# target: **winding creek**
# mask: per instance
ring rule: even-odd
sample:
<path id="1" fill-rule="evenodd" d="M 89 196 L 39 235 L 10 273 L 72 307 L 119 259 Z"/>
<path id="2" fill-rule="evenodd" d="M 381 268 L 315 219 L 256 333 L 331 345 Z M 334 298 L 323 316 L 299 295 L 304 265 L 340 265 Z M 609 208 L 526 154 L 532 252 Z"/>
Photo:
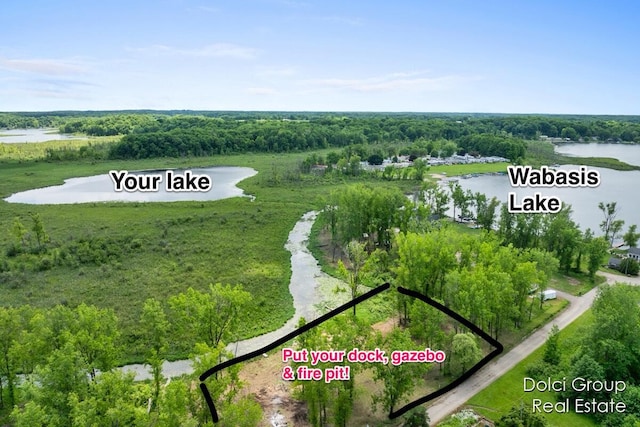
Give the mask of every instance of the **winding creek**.
<path id="1" fill-rule="evenodd" d="M 291 254 L 291 278 L 289 288 L 292 295 L 295 312 L 294 316 L 281 327 L 274 331 L 259 336 L 229 344 L 226 348 L 238 356 L 257 350 L 293 331 L 299 319 L 303 317 L 307 320 L 313 320 L 319 316 L 315 307 L 329 299 L 335 300 L 332 290 L 340 281 L 322 272 L 316 260 L 307 248 L 307 244 L 312 226 L 319 212 L 312 211 L 304 214 L 290 232 L 285 247 Z M 190 360 L 179 360 L 170 362 L 166 360 L 163 365 L 163 375 L 168 378 L 193 373 Z M 135 372 L 135 380 L 146 380 L 151 378 L 148 366 L 141 364 L 132 364 L 119 368 L 126 372 Z M 332 304 L 338 305 L 345 302 L 348 298 L 347 293 L 343 291 L 344 301 L 331 301 Z"/>
<path id="2" fill-rule="evenodd" d="M 155 192 L 114 192 L 114 184 L 108 174 L 64 180 L 64 185 L 41 188 L 14 194 L 5 199 L 7 202 L 33 204 L 60 204 L 114 201 L 130 202 L 134 201 L 148 202 L 198 200 L 217 200 L 231 197 L 244 196 L 243 190 L 237 187 L 237 183 L 258 173 L 254 169 L 243 167 L 212 167 L 190 170 L 194 173 L 210 175 L 214 186 L 207 192 L 169 192 L 164 190 Z M 318 311 L 326 311 L 321 307 L 335 307 L 348 301 L 348 292 L 337 293 L 333 292 L 336 286 L 343 286 L 342 282 L 322 272 L 316 260 L 306 247 L 312 226 L 319 212 L 312 211 L 304 214 L 290 232 L 285 247 L 291 254 L 291 277 L 289 287 L 295 311 L 294 316 L 277 330 L 255 337 L 229 344 L 226 348 L 238 356 L 257 350 L 293 331 L 301 317 L 311 321 L 319 316 Z M 163 375 L 169 378 L 193 372 L 189 359 L 169 362 L 165 361 L 163 368 Z M 136 381 L 151 379 L 149 367 L 143 364 L 132 364 L 120 367 L 123 372 L 134 372 Z M 138 175 L 163 173 L 166 178 L 166 170 L 134 172 Z"/>

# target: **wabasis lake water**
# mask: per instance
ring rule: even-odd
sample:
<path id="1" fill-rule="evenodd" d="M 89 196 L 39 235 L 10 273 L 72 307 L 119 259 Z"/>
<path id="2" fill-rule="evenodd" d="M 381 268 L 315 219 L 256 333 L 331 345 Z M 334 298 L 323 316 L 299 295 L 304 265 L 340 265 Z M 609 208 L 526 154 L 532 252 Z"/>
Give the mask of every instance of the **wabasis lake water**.
<path id="1" fill-rule="evenodd" d="M 582 230 L 589 228 L 597 234 L 601 235 L 600 224 L 604 218 L 602 212 L 598 207 L 599 203 L 617 202 L 619 213 L 617 218 L 626 221 L 623 230 L 627 229 L 629 225 L 636 224 L 640 226 L 640 200 L 638 189 L 640 181 L 640 171 L 619 171 L 603 168 L 588 167 L 589 170 L 597 171 L 600 177 L 599 184 L 595 187 L 550 187 L 546 188 L 528 187 L 512 187 L 507 175 L 484 175 L 474 178 L 458 180 L 463 189 L 486 194 L 490 198 L 495 196 L 499 201 L 506 203 L 510 193 L 515 193 L 518 200 L 532 196 L 537 192 L 546 197 L 555 197 L 562 201 L 563 205 L 572 205 L 572 217 L 579 225 Z M 559 153 L 576 156 L 576 165 L 561 165 L 556 169 L 567 171 L 579 169 L 581 165 L 578 155 L 592 157 L 612 157 L 628 163 L 640 166 L 640 145 L 606 144 L 566 144 L 556 147 Z"/>

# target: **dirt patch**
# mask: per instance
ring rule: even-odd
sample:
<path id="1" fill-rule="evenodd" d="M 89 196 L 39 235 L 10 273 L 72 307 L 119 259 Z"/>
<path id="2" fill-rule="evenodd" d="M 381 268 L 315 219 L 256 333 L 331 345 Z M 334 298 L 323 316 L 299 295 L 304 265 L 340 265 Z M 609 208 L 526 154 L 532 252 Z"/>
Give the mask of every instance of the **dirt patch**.
<path id="1" fill-rule="evenodd" d="M 253 397 L 262 407 L 264 414 L 263 421 L 258 425 L 262 427 L 285 426 L 295 426 L 308 427 L 306 407 L 303 403 L 291 398 L 291 383 L 281 379 L 281 373 L 284 365 L 281 360 L 281 352 L 277 352 L 244 365 L 239 375 L 245 386 L 242 392 Z"/>
<path id="2" fill-rule="evenodd" d="M 377 323 L 372 326 L 373 329 L 380 332 L 384 337 L 388 334 L 395 328 L 399 326 L 399 320 L 397 316 L 393 316 L 383 321 Z"/>
<path id="3" fill-rule="evenodd" d="M 581 285 L 581 281 L 573 277 L 564 275 L 563 278 L 566 280 L 567 284 L 574 286 L 579 286 Z M 550 283 L 552 285 L 561 282 L 556 278 L 551 278 Z"/>
<path id="4" fill-rule="evenodd" d="M 252 397 L 261 405 L 264 415 L 259 427 L 288 426 L 311 427 L 307 419 L 307 411 L 306 404 L 297 400 L 292 397 L 293 390 L 292 383 L 281 379 L 281 372 L 285 365 L 281 360 L 281 350 L 244 364 L 240 372 L 240 379 L 245 384 L 241 393 Z M 357 374 L 356 379 L 357 396 L 354 406 L 352 416 L 349 421 L 350 425 L 373 425 L 387 420 L 386 415 L 379 407 L 377 411 L 373 411 L 370 395 L 381 392 L 382 384 L 373 381 L 373 373 L 370 369 Z M 392 331 L 397 325 L 397 318 L 393 317 L 373 325 L 374 329 L 379 331 L 384 335 Z M 399 424 L 390 423 L 389 427 Z"/>
<path id="5" fill-rule="evenodd" d="M 581 283 L 579 280 L 572 277 L 566 277 L 567 281 L 570 285 L 577 286 L 581 285 Z"/>
<path id="6" fill-rule="evenodd" d="M 263 427 L 294 427 L 310 427 L 307 417 L 307 411 L 306 404 L 297 400 L 292 397 L 293 390 L 292 383 L 281 379 L 282 368 L 286 365 L 281 361 L 281 350 L 250 362 L 244 365 L 239 376 L 245 385 L 241 393 L 253 397 L 262 407 L 264 414 L 263 420 L 259 425 Z M 402 420 L 389 421 L 382 408 L 373 409 L 371 396 L 382 391 L 383 385 L 373 380 L 373 370 L 367 369 L 356 374 L 356 397 L 349 425 L 378 425 L 383 422 L 388 426 L 401 426 Z M 443 377 L 437 364 L 434 364 L 432 368 L 425 376 L 423 382 L 419 383 L 412 395 L 405 398 L 401 404 L 405 404 L 412 400 L 419 398 L 449 383 L 451 379 L 447 377 Z M 398 318 L 394 316 L 371 326 L 385 336 L 398 326 Z"/>

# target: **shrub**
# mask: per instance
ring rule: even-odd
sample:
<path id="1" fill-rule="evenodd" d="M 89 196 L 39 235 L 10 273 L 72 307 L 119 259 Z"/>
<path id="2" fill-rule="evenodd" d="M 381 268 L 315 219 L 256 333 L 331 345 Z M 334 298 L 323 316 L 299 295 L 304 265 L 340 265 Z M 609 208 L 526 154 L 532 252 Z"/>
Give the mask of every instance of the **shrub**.
<path id="1" fill-rule="evenodd" d="M 39 271 L 43 271 L 50 270 L 54 265 L 54 264 L 53 260 L 49 257 L 47 256 L 43 256 L 38 262 L 36 266 L 37 270 Z"/>
<path id="2" fill-rule="evenodd" d="M 626 258 L 621 261 L 621 262 L 618 268 L 619 271 L 626 274 L 633 275 L 638 275 L 638 274 L 640 270 L 640 266 L 637 261 L 634 260 L 630 258 Z"/>
<path id="3" fill-rule="evenodd" d="M 539 361 L 531 364 L 526 367 L 526 372 L 528 376 L 534 379 L 539 380 L 550 377 L 556 377 L 561 376 L 561 370 L 558 365 L 549 364 L 543 361 Z"/>
<path id="4" fill-rule="evenodd" d="M 5 252 L 6 256 L 9 257 L 14 257 L 20 254 L 22 251 L 21 247 L 15 244 L 10 244 L 7 248 Z"/>

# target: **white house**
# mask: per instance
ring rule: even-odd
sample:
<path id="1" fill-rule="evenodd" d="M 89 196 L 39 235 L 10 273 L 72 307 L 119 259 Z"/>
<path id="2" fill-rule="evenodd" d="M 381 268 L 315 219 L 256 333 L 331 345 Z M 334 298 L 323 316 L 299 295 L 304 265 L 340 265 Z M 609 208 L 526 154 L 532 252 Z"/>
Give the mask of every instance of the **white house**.
<path id="1" fill-rule="evenodd" d="M 636 247 L 630 247 L 628 251 L 628 257 L 637 261 L 640 261 L 640 248 Z"/>

